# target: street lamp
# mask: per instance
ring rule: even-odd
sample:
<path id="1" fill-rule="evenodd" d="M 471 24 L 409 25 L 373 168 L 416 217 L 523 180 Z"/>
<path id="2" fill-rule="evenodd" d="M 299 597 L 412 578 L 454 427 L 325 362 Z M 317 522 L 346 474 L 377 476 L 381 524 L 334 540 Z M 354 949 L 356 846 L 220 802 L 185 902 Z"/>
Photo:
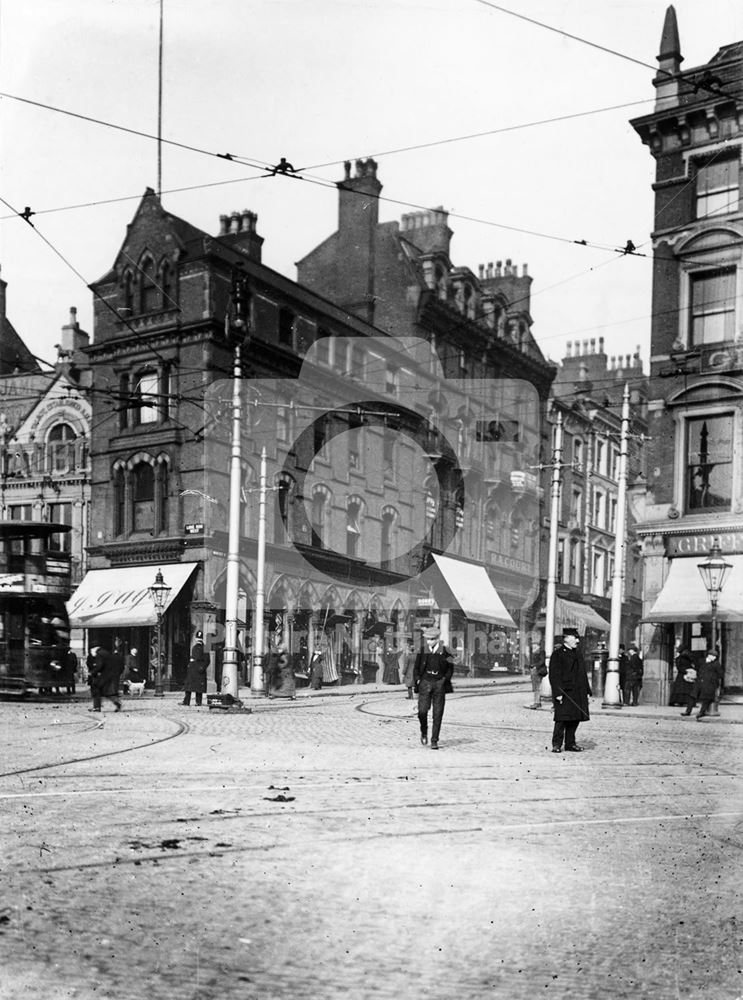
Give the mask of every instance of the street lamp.
<path id="1" fill-rule="evenodd" d="M 705 587 L 710 597 L 712 615 L 711 620 L 711 645 L 712 651 L 716 656 L 717 646 L 717 608 L 719 596 L 722 590 L 729 571 L 732 567 L 730 563 L 726 562 L 722 556 L 718 538 L 715 538 L 708 556 L 704 561 L 698 564 L 698 569 Z M 715 699 L 715 704 L 711 714 L 718 714 L 717 703 L 718 699 Z"/>
<path id="2" fill-rule="evenodd" d="M 172 588 L 165 583 L 161 570 L 158 570 L 154 582 L 149 588 L 157 616 L 157 656 L 155 697 L 164 697 L 162 651 L 162 622 L 163 612 Z"/>

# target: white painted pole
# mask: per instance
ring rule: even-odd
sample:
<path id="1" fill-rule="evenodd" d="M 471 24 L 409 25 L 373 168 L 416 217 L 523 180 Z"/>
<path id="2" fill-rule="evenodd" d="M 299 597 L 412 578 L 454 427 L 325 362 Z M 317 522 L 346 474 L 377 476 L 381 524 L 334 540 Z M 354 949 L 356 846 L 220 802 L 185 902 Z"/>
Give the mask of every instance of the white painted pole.
<path id="1" fill-rule="evenodd" d="M 264 663 L 265 565 L 266 531 L 267 454 L 264 446 L 261 451 L 257 554 L 255 618 L 253 631 L 254 635 L 253 668 L 251 674 L 251 693 L 256 694 L 265 694 Z"/>
<path id="2" fill-rule="evenodd" d="M 547 665 L 553 650 L 554 641 L 557 577 L 558 565 L 557 567 L 562 460 L 563 425 L 562 414 L 558 413 L 555 431 L 555 439 L 552 457 L 552 467 L 550 521 L 546 599 L 544 648 Z M 548 675 L 543 678 L 540 688 L 540 698 L 547 700 L 551 699 L 552 693 Z"/>
<path id="3" fill-rule="evenodd" d="M 609 653 L 602 705 L 606 707 L 616 707 L 621 705 L 619 685 L 619 649 L 621 633 L 621 621 L 625 571 L 626 533 L 627 458 L 629 422 L 629 385 L 625 384 L 622 413 L 619 471 L 615 533 L 614 564 L 610 619 Z"/>
<path id="4" fill-rule="evenodd" d="M 237 636 L 238 620 L 239 557 L 241 500 L 241 397 L 242 391 L 241 368 L 241 349 L 239 343 L 234 348 L 233 374 L 232 427 L 229 503 L 228 548 L 226 575 L 225 616 L 225 642 L 221 686 L 221 694 L 238 700 L 239 692 Z"/>

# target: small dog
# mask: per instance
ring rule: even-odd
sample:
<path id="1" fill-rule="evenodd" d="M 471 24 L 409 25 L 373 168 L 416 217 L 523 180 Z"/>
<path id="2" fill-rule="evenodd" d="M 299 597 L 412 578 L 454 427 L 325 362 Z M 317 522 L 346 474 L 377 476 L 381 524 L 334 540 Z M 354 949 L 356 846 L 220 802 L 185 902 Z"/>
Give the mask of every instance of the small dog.
<path id="1" fill-rule="evenodd" d="M 143 697 L 145 688 L 145 682 L 143 681 L 138 682 L 126 681 L 124 686 L 127 694 L 133 697 Z"/>

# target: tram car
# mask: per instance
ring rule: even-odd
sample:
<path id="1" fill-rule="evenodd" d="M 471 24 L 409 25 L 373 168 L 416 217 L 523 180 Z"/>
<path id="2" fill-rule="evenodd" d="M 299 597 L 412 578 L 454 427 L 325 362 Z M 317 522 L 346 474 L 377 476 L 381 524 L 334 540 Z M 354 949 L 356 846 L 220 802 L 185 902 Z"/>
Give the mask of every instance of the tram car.
<path id="1" fill-rule="evenodd" d="M 70 684 L 69 627 L 65 604 L 71 593 L 71 560 L 62 543 L 63 535 L 70 531 L 70 526 L 51 522 L 0 520 L 0 694 L 23 695 L 33 689 L 45 695 Z"/>

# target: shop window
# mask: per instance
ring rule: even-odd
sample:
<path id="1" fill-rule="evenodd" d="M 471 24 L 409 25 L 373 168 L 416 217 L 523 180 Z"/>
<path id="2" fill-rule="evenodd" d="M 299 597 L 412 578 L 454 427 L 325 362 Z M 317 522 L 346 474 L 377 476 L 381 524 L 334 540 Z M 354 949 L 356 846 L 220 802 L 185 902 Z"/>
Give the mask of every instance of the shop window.
<path id="1" fill-rule="evenodd" d="M 695 179 L 696 198 L 695 202 L 697 219 L 707 218 L 737 212 L 739 203 L 739 160 L 737 152 L 733 157 L 718 157 L 698 166 Z"/>
<path id="2" fill-rule="evenodd" d="M 730 267 L 690 275 L 690 339 L 692 347 L 734 339 L 735 331 L 735 303 L 736 275 L 735 268 Z"/>
<path id="3" fill-rule="evenodd" d="M 686 447 L 686 513 L 712 509 L 731 510 L 733 475 L 733 414 L 725 414 L 688 419 L 686 423 L 687 440 Z"/>

